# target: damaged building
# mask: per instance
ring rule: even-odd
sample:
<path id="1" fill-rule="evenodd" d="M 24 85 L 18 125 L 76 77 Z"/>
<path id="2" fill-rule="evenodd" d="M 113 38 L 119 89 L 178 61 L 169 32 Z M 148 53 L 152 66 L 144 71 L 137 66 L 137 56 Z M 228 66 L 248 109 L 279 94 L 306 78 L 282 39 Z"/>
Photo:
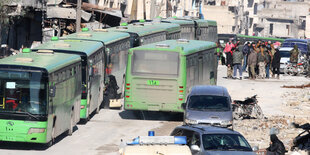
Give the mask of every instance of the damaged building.
<path id="1" fill-rule="evenodd" d="M 61 36 L 75 32 L 77 13 L 77 0 L 10 0 L 5 4 L 1 4 L 4 9 L 9 11 L 5 16 L 9 21 L 5 23 L 3 22 L 0 26 L 1 38 L 0 36 L 1 50 L 1 57 L 8 55 L 25 47 L 35 46 L 49 40 L 53 36 Z M 82 22 L 81 27 L 87 27 L 96 29 L 105 27 L 118 26 L 124 16 L 124 9 L 125 11 L 124 3 L 115 3 L 110 1 L 107 4 L 105 0 L 96 1 L 98 0 L 83 0 L 82 3 L 81 16 Z M 114 8 L 111 8 L 111 3 Z"/>
<path id="2" fill-rule="evenodd" d="M 218 33 L 230 33 L 261 36 L 266 37 L 291 38 L 310 38 L 310 1 L 308 0 L 237 0 L 203 0 L 203 13 L 206 19 L 216 20 L 218 24 Z"/>

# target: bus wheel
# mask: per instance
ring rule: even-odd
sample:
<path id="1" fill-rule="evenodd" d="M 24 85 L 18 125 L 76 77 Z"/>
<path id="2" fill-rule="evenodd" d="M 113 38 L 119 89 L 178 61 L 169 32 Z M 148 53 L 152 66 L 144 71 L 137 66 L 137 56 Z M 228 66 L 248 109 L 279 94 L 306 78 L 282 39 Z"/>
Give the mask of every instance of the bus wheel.
<path id="1" fill-rule="evenodd" d="M 70 136 L 71 136 L 73 132 L 74 124 L 73 113 L 72 111 L 70 123 L 70 127 L 67 134 Z"/>

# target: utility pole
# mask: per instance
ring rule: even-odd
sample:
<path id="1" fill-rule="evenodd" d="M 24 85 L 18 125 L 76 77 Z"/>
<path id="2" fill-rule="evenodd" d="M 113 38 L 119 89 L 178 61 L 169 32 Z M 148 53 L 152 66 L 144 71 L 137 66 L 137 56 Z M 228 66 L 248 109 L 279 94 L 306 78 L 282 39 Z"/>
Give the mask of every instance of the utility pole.
<path id="1" fill-rule="evenodd" d="M 244 0 L 241 0 L 240 10 L 239 13 L 241 17 L 240 20 L 240 24 L 239 33 L 240 33 L 244 30 L 245 26 L 244 23 L 245 25 L 244 14 Z"/>
<path id="2" fill-rule="evenodd" d="M 145 0 L 143 0 L 143 17 L 145 21 L 146 19 L 146 5 L 145 2 L 146 4 Z"/>
<path id="3" fill-rule="evenodd" d="M 130 17 L 130 20 L 134 20 L 137 19 L 137 0 L 133 0 L 132 5 Z"/>
<path id="4" fill-rule="evenodd" d="M 235 22 L 234 26 L 235 26 L 234 32 L 236 35 L 239 31 L 238 25 L 239 15 L 240 5 L 240 1 L 238 1 L 238 5 L 239 6 L 235 7 L 234 13 L 235 11 Z"/>
<path id="5" fill-rule="evenodd" d="M 77 4 L 76 17 L 76 32 L 79 32 L 80 31 L 81 19 L 81 8 L 82 0 L 77 0 Z"/>

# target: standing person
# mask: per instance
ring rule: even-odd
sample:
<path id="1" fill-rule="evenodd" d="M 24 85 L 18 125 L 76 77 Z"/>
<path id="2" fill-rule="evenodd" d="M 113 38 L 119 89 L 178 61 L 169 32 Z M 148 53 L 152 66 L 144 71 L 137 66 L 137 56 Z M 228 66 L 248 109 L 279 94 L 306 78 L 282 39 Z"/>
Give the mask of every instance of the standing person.
<path id="1" fill-rule="evenodd" d="M 274 58 L 274 55 L 276 51 L 275 49 L 276 49 L 274 45 L 275 44 L 272 44 L 270 45 L 271 49 L 271 64 L 270 71 L 273 77 L 274 77 L 273 72 L 274 74 L 273 69 L 272 63 Z"/>
<path id="2" fill-rule="evenodd" d="M 297 45 L 295 43 L 294 47 L 295 48 L 291 50 L 290 53 L 291 54 L 290 57 L 290 62 L 293 64 L 297 64 L 298 60 L 298 56 L 300 52 Z"/>
<path id="3" fill-rule="evenodd" d="M 246 45 L 245 44 L 242 50 L 243 56 L 243 72 L 246 72 L 247 64 L 247 59 L 248 55 L 250 52 L 250 42 L 247 42 Z"/>
<path id="4" fill-rule="evenodd" d="M 266 69 L 265 67 L 266 73 L 266 77 L 268 80 L 270 76 L 269 72 L 270 73 L 269 69 L 270 70 L 271 63 L 272 59 L 271 61 L 272 57 L 271 50 L 271 46 L 268 46 L 267 44 L 267 50 L 265 51 L 266 59 Z"/>
<path id="5" fill-rule="evenodd" d="M 250 52 L 248 56 L 248 60 L 247 58 L 249 69 L 248 68 L 249 74 L 249 78 L 255 80 L 256 76 L 255 67 L 256 69 L 257 61 L 257 54 L 255 50 L 254 49 L 255 45 L 253 42 L 251 49 L 250 47 Z"/>
<path id="6" fill-rule="evenodd" d="M 260 51 L 257 55 L 257 60 L 259 68 L 259 78 L 265 79 L 264 78 L 266 77 L 265 73 L 266 75 L 265 69 L 266 57 L 265 50 L 265 46 L 264 43 L 261 47 L 260 45 Z"/>
<path id="7" fill-rule="evenodd" d="M 228 41 L 227 43 L 224 50 L 226 57 L 227 74 L 227 78 L 232 78 L 232 69 L 233 61 L 232 56 L 233 54 L 232 49 L 234 46 L 231 39 L 230 41 L 229 39 L 229 43 Z"/>
<path id="8" fill-rule="evenodd" d="M 233 44 L 231 39 L 230 38 L 229 42 L 226 43 L 225 47 L 224 52 L 230 52 L 232 48 L 233 46 L 234 48 L 234 44 Z"/>
<path id="9" fill-rule="evenodd" d="M 258 43 L 260 42 L 258 42 L 255 48 L 255 50 L 257 54 L 258 57 L 258 54 L 262 53 L 261 52 L 261 46 L 263 46 Z M 258 61 L 255 69 L 255 70 L 257 77 L 259 74 L 259 66 Z"/>
<path id="10" fill-rule="evenodd" d="M 232 73 L 233 59 L 233 55 L 232 51 L 227 52 L 225 53 L 226 55 L 226 59 L 227 73 L 227 78 L 232 78 Z"/>
<path id="11" fill-rule="evenodd" d="M 217 42 L 216 46 L 217 44 L 217 50 L 216 48 L 217 52 L 217 58 L 218 62 L 221 61 L 222 61 L 223 54 L 222 51 L 223 53 L 223 48 L 219 42 Z M 223 65 L 223 61 L 221 64 Z"/>
<path id="12" fill-rule="evenodd" d="M 279 79 L 280 69 L 280 62 L 281 58 L 280 51 L 277 49 L 275 49 L 275 53 L 274 53 L 272 62 L 273 74 L 273 79 L 277 73 L 277 79 Z"/>
<path id="13" fill-rule="evenodd" d="M 267 155 L 284 155 L 285 153 L 285 147 L 284 145 L 278 138 L 275 134 L 271 134 L 273 135 L 270 135 L 270 146 L 266 149 L 267 151 Z"/>
<path id="14" fill-rule="evenodd" d="M 261 40 L 257 40 L 259 41 L 256 43 L 256 48 L 258 48 L 262 45 L 262 41 Z"/>
<path id="15" fill-rule="evenodd" d="M 242 80 L 242 65 L 241 67 L 243 57 L 243 53 L 240 51 L 239 50 L 238 46 L 240 46 L 239 43 L 238 43 L 234 53 L 233 54 L 233 61 L 234 77 L 236 80 L 237 76 L 237 70 L 239 70 L 239 79 Z"/>

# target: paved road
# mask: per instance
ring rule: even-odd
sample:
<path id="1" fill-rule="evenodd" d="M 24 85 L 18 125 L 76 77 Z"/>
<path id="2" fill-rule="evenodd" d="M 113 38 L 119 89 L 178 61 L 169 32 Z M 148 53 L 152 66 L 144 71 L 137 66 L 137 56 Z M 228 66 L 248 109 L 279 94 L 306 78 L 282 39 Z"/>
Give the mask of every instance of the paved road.
<path id="1" fill-rule="evenodd" d="M 57 143 L 49 148 L 45 148 L 39 145 L 19 143 L 0 143 L 0 155 L 6 154 L 13 155 L 17 154 L 30 155 L 42 154 L 43 153 L 48 155 L 52 154 L 63 155 L 79 154 L 88 155 L 116 155 L 121 138 L 127 141 L 140 135 L 147 135 L 147 131 L 154 130 L 156 135 L 168 135 L 175 126 L 182 124 L 181 119 L 182 115 L 177 115 L 173 114 L 168 116 L 162 113 L 153 113 L 135 114 L 130 111 L 112 110 L 102 109 L 99 114 L 95 115 L 86 125 L 78 125 L 72 136 L 62 136 L 57 139 Z M 275 80 L 259 80 L 255 81 L 245 80 L 228 80 L 224 78 L 226 73 L 226 68 L 220 65 L 219 69 L 218 80 L 218 84 L 227 87 L 233 99 L 241 99 L 247 96 L 258 93 L 261 98 L 259 100 L 262 104 L 262 109 L 270 113 L 270 109 L 274 109 L 274 105 L 267 102 L 272 99 L 277 102 L 276 106 L 281 105 L 280 100 L 282 99 L 277 95 L 282 93 L 274 90 L 279 90 L 281 84 L 295 84 L 302 83 L 308 80 L 304 78 L 295 78 L 286 77 L 279 81 Z"/>

